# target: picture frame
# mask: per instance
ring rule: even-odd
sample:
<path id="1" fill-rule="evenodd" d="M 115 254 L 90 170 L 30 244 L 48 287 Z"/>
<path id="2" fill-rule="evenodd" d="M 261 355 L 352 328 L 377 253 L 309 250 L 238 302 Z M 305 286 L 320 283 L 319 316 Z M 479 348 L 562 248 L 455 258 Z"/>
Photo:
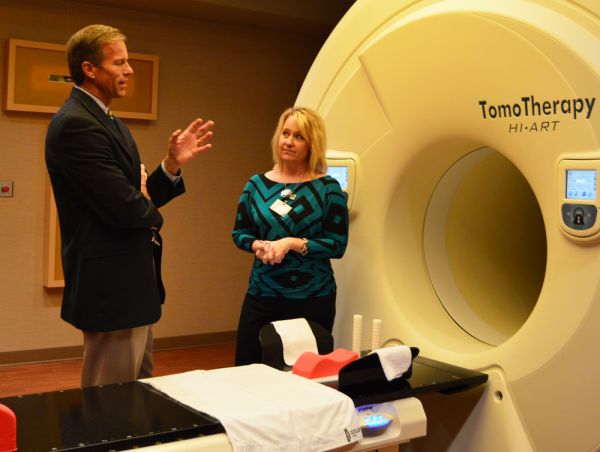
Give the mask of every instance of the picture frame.
<path id="1" fill-rule="evenodd" d="M 55 113 L 68 97 L 73 85 L 67 64 L 66 45 L 31 41 L 12 38 L 8 40 L 5 92 L 3 106 L 5 111 L 48 113 Z M 135 72 L 129 77 L 126 97 L 115 99 L 111 102 L 111 110 L 121 118 L 156 120 L 158 116 L 158 92 L 159 58 L 156 54 L 129 53 L 129 62 Z"/>
<path id="2" fill-rule="evenodd" d="M 45 246 L 45 258 L 44 272 L 45 276 L 43 285 L 47 288 L 63 288 L 65 284 L 62 263 L 60 229 L 58 216 L 52 188 L 48 178 L 46 185 L 46 220 L 45 222 L 46 226 L 45 235 L 46 233 Z"/>

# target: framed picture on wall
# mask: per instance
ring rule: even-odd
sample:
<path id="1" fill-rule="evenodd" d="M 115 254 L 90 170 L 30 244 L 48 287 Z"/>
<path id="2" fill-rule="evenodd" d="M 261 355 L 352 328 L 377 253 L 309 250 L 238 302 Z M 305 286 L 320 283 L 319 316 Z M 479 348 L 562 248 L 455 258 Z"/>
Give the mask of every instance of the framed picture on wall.
<path id="1" fill-rule="evenodd" d="M 44 283 L 44 287 L 51 288 L 59 288 L 64 287 L 64 278 L 62 264 L 60 230 L 56 206 L 51 185 L 48 178 L 46 186 L 47 186 L 46 195 L 46 220 L 45 261 L 44 270 L 45 274 Z"/>
<path id="2" fill-rule="evenodd" d="M 66 45 L 13 39 L 8 40 L 5 92 L 3 103 L 4 110 L 11 111 L 55 113 L 68 96 L 74 84 L 69 74 L 66 53 Z M 129 53 L 129 62 L 135 72 L 129 78 L 126 97 L 112 100 L 111 108 L 118 117 L 151 120 L 157 120 L 159 56 L 136 53 Z"/>

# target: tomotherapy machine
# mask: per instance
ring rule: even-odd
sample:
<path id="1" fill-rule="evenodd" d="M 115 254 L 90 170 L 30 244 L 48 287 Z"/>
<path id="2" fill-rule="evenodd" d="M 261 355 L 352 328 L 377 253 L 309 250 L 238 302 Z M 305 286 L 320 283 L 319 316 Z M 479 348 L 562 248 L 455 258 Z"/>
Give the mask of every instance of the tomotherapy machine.
<path id="1" fill-rule="evenodd" d="M 598 177 L 600 170 L 600 100 L 600 3 L 593 0 L 357 0 L 326 42 L 305 80 L 296 103 L 316 108 L 327 119 L 330 172 L 340 178 L 347 193 L 351 219 L 349 247 L 344 258 L 334 263 L 338 288 L 338 305 L 334 335 L 337 348 L 354 346 L 353 321 L 359 313 L 364 319 L 379 319 L 383 344 L 405 344 L 419 348 L 421 357 L 406 385 L 392 393 L 352 397 L 355 404 L 401 401 L 396 422 L 400 428 L 396 440 L 354 444 L 349 450 L 367 450 L 414 439 L 400 446 L 400 451 L 507 452 L 586 452 L 600 449 L 600 365 L 596 346 L 600 339 L 600 231 Z M 69 449 L 105 450 L 103 444 L 68 444 L 63 432 L 80 432 L 80 423 L 93 427 L 108 419 L 117 426 L 119 450 L 129 445 L 132 421 L 137 421 L 151 445 L 156 424 L 162 425 L 161 441 L 175 441 L 144 450 L 232 450 L 219 419 L 185 409 L 178 398 L 164 397 L 140 381 L 117 385 L 0 400 L 32 418 L 17 415 L 17 425 L 30 427 L 31 436 L 53 433 Z M 59 414 L 51 418 L 37 408 L 54 408 Z"/>
<path id="2" fill-rule="evenodd" d="M 489 381 L 480 400 L 464 400 L 467 410 L 441 406 L 440 399 L 423 400 L 428 419 L 428 437 L 410 443 L 407 450 L 494 451 L 591 451 L 600 450 L 600 359 L 597 352 L 600 339 L 600 230 L 598 180 L 600 169 L 600 3 L 594 0 L 392 0 L 380 1 L 358 0 L 336 28 L 312 66 L 296 103 L 316 107 L 327 120 L 331 164 L 347 169 L 351 218 L 349 247 L 342 261 L 333 263 L 338 283 L 338 309 L 335 334 L 339 346 L 350 347 L 352 315 L 382 319 L 382 338 L 418 346 L 424 356 L 489 374 Z"/>

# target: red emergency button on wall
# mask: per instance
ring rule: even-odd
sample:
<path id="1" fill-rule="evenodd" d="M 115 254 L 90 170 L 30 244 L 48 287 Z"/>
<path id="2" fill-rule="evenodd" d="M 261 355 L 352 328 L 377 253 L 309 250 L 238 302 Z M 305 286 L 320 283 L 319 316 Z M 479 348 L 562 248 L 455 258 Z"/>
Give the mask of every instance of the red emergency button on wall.
<path id="1" fill-rule="evenodd" d="M 1 180 L 0 181 L 0 197 L 12 197 L 13 195 L 13 181 Z"/>

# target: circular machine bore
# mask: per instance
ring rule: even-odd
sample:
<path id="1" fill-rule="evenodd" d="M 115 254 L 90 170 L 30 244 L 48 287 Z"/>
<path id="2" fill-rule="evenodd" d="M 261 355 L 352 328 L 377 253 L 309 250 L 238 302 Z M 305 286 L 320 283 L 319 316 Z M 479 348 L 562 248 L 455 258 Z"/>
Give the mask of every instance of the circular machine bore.
<path id="1" fill-rule="evenodd" d="M 530 186 L 518 169 L 501 154 L 487 147 L 470 153 L 453 164 L 437 184 L 427 209 L 424 234 L 425 257 L 431 282 L 440 301 L 450 316 L 465 332 L 487 344 L 497 346 L 515 334 L 528 318 L 538 299 L 544 280 L 547 254 L 545 229 L 540 207 Z"/>

